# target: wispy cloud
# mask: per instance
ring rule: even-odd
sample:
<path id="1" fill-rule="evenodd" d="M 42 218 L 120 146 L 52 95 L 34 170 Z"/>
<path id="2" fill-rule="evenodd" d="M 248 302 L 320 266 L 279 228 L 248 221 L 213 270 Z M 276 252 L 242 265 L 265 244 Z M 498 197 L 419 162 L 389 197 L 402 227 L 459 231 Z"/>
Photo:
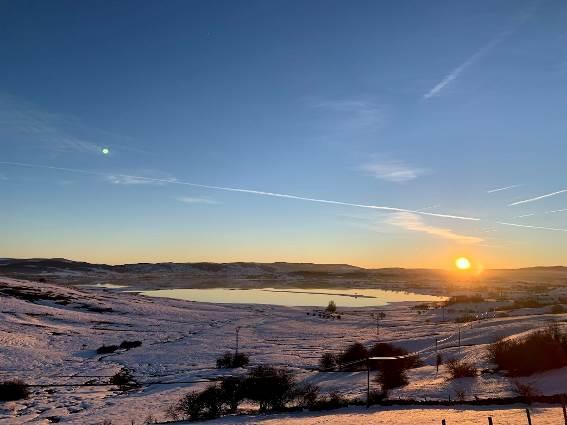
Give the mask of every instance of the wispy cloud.
<path id="1" fill-rule="evenodd" d="M 376 178 L 392 182 L 401 183 L 413 180 L 426 173 L 426 170 L 419 168 L 409 166 L 401 161 L 393 160 L 379 160 L 362 165 L 362 170 Z"/>
<path id="2" fill-rule="evenodd" d="M 103 147 L 111 146 L 111 153 L 118 149 L 140 153 L 149 153 L 141 149 L 129 145 L 130 139 L 99 129 L 87 127 L 76 118 L 71 116 L 50 112 L 30 103 L 11 96 L 0 95 L 0 134 L 9 135 L 25 135 L 22 143 L 26 142 L 33 143 L 55 153 L 75 152 L 100 155 Z"/>
<path id="3" fill-rule="evenodd" d="M 487 191 L 486 193 L 493 193 L 497 192 L 504 191 L 516 188 L 522 186 L 519 184 L 514 184 L 516 185 L 511 185 L 509 186 L 492 189 Z"/>
<path id="4" fill-rule="evenodd" d="M 116 178 L 120 178 L 126 181 L 144 181 L 168 184 L 173 184 L 215 190 L 243 193 L 287 199 L 297 200 L 332 205 L 345 206 L 391 212 L 408 212 L 427 216 L 431 216 L 450 219 L 470 221 L 479 221 L 480 219 L 475 217 L 461 216 L 450 214 L 425 212 L 390 206 L 363 204 L 315 198 L 279 193 L 240 188 L 221 186 L 208 185 L 183 181 L 171 178 L 167 179 L 163 178 L 155 178 L 122 174 L 112 174 Z M 87 175 L 100 176 L 108 178 L 109 174 L 102 173 L 89 170 L 67 168 L 26 163 L 16 162 L 0 161 L 0 165 L 7 165 L 11 166 L 52 170 L 76 173 Z"/>
<path id="5" fill-rule="evenodd" d="M 433 226 L 425 223 L 421 217 L 414 213 L 402 212 L 393 214 L 385 220 L 387 223 L 411 231 L 425 233 L 440 238 L 454 241 L 459 243 L 468 244 L 477 244 L 483 242 L 483 239 L 479 237 L 463 235 L 446 228 Z"/>
<path id="6" fill-rule="evenodd" d="M 527 199 L 519 201 L 514 202 L 508 205 L 509 206 L 513 206 L 533 202 L 550 197 L 551 197 L 567 192 L 567 189 L 564 189 L 550 193 Z"/>
<path id="7" fill-rule="evenodd" d="M 340 99 L 336 100 L 327 100 L 314 102 L 310 103 L 313 108 L 326 111 L 331 112 L 337 115 L 337 120 L 344 129 L 351 130 L 360 130 L 377 129 L 383 126 L 384 122 L 384 111 L 382 107 L 373 102 L 368 100 L 352 99 Z"/>
<path id="8" fill-rule="evenodd" d="M 154 179 L 156 178 L 137 176 L 132 175 L 116 174 L 108 174 L 104 176 L 107 181 L 113 184 L 124 185 L 163 185 L 169 183 L 174 183 L 176 178 Z"/>
<path id="9" fill-rule="evenodd" d="M 176 198 L 177 201 L 188 204 L 208 204 L 210 205 L 216 204 L 220 203 L 216 201 L 211 199 L 198 197 L 181 196 Z"/>

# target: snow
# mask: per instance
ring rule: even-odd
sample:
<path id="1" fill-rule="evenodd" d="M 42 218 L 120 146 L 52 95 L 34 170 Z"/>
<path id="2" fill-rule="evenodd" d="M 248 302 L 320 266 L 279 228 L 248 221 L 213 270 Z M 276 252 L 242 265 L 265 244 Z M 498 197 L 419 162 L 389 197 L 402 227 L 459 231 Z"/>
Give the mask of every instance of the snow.
<path id="1" fill-rule="evenodd" d="M 441 309 L 433 309 L 420 313 L 410 308 L 414 303 L 395 303 L 379 308 L 387 315 L 380 323 L 380 336 L 376 336 L 375 308 L 340 308 L 342 320 L 333 320 L 312 316 L 310 308 L 263 305 L 213 304 L 148 297 L 101 287 L 75 287 L 0 278 L 0 288 L 32 294 L 35 299 L 31 301 L 24 296 L 0 294 L 0 380 L 19 378 L 30 384 L 70 386 L 33 387 L 30 399 L 0 405 L 0 424 L 49 423 L 47 417 L 57 416 L 63 424 L 98 424 L 109 418 L 113 425 L 141 423 L 149 414 L 163 421 L 167 405 L 177 400 L 190 388 L 204 386 L 196 382 L 238 372 L 215 369 L 215 359 L 225 351 L 234 349 L 236 327 L 241 326 L 240 335 L 241 351 L 249 353 L 253 364 L 272 364 L 290 366 L 298 379 L 316 383 L 323 392 L 339 391 L 348 397 L 363 397 L 366 390 L 366 372 L 342 372 L 320 373 L 315 370 L 322 351 L 337 352 L 356 340 L 371 345 L 378 340 L 395 343 L 410 350 L 422 350 L 433 345 L 436 339 L 452 338 L 438 346 L 444 356 L 473 359 L 480 369 L 489 369 L 484 347 L 496 338 L 515 336 L 544 325 L 550 320 L 567 321 L 567 314 L 553 315 L 531 310 L 509 317 L 491 317 L 471 325 L 460 325 L 462 347 L 457 347 L 458 325 L 453 322 L 441 322 Z M 409 423 L 439 423 L 442 416 L 450 423 L 482 423 L 492 411 L 496 424 L 521 422 L 522 406 L 511 408 L 432 408 L 344 409 L 339 411 L 247 418 L 227 418 L 212 423 L 334 424 L 353 423 Z M 421 353 L 425 366 L 410 371 L 410 384 L 391 393 L 392 398 L 405 398 L 446 400 L 462 389 L 467 399 L 513 395 L 511 381 L 498 374 L 483 373 L 477 377 L 450 381 L 443 366 L 437 374 L 434 366 L 435 352 L 430 350 Z M 543 394 L 554 394 L 567 391 L 567 368 L 522 379 L 531 383 Z M 128 366 L 143 385 L 140 389 L 124 394 L 110 386 L 78 386 L 91 380 L 102 385 L 123 366 Z M 96 355 L 96 349 L 102 345 L 119 344 L 124 340 L 141 340 L 143 346 L 106 355 Z M 538 424 L 559 423 L 546 418 L 556 418 L 557 407 L 539 406 L 533 411 Z M 463 313 L 456 311 L 446 315 L 450 319 Z M 477 306 L 480 310 L 489 311 L 489 304 Z"/>
<path id="2" fill-rule="evenodd" d="M 441 408 L 373 407 L 369 409 L 359 407 L 340 409 L 335 411 L 297 414 L 242 417 L 235 416 L 204 422 L 211 425 L 247 424 L 278 425 L 372 425 L 390 425 L 394 424 L 405 425 L 440 425 L 442 418 L 446 420 L 447 425 L 473 425 L 486 424 L 490 415 L 493 419 L 493 423 L 499 425 L 515 425 L 527 423 L 525 407 L 520 405 L 502 407 L 463 407 Z M 533 423 L 539 425 L 558 425 L 563 423 L 563 414 L 561 408 L 540 405 L 530 407 L 530 413 Z M 176 424 L 195 424 L 195 422 L 180 422 Z"/>

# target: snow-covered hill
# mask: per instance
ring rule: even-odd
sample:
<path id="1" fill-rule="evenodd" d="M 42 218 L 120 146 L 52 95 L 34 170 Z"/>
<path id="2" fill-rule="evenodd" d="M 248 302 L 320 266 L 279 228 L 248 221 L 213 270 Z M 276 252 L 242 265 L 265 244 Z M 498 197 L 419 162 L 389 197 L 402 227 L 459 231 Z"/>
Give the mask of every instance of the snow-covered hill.
<path id="1" fill-rule="evenodd" d="M 341 309 L 342 320 L 332 320 L 306 314 L 307 309 L 257 305 L 209 304 L 153 298 L 99 288 L 89 290 L 54 284 L 0 278 L 0 374 L 2 380 L 17 378 L 35 386 L 29 399 L 0 406 L 0 424 L 49 423 L 47 417 L 58 417 L 61 423 L 98 424 L 108 418 L 114 425 L 140 423 L 149 414 L 164 420 L 164 411 L 169 403 L 179 398 L 189 387 L 203 385 L 195 382 L 208 380 L 229 372 L 214 368 L 216 358 L 225 351 L 234 349 L 235 328 L 240 325 L 241 350 L 250 354 L 252 364 L 275 364 L 291 367 L 298 379 L 318 384 L 324 392 L 337 390 L 347 397 L 362 397 L 366 390 L 366 374 L 362 372 L 315 372 L 322 351 L 338 351 L 355 341 L 371 344 L 377 341 L 375 322 L 371 309 Z M 497 374 L 485 373 L 475 378 L 449 381 L 443 368 L 437 375 L 433 366 L 435 354 L 430 348 L 421 354 L 426 366 L 410 371 L 410 385 L 392 392 L 392 398 L 445 399 L 461 390 L 470 399 L 513 395 L 510 380 Z M 455 347 L 455 338 L 440 347 L 444 356 L 472 359 L 482 369 L 488 368 L 484 346 L 498 337 L 516 335 L 541 326 L 551 319 L 566 322 L 567 315 L 532 314 L 541 312 L 524 309 L 507 317 L 491 318 L 461 328 L 462 348 Z M 387 314 L 381 325 L 380 340 L 393 342 L 410 350 L 420 350 L 431 346 L 436 338 L 441 339 L 455 334 L 458 326 L 453 322 L 441 322 L 441 310 L 430 310 L 420 313 L 407 304 L 398 303 L 380 309 Z M 566 391 L 567 372 L 566 368 L 528 378 L 544 395 Z M 143 385 L 139 390 L 123 394 L 105 383 L 123 366 L 128 367 Z M 140 347 L 103 355 L 96 354 L 96 349 L 103 345 L 120 344 L 123 340 L 143 342 Z"/>

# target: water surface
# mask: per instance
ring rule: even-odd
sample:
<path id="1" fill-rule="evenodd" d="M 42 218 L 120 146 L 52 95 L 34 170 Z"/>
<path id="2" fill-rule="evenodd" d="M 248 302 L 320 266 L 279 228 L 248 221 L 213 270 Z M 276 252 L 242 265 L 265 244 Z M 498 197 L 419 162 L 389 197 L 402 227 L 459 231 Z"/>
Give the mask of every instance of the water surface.
<path id="1" fill-rule="evenodd" d="M 328 289 L 324 288 L 304 289 L 277 289 L 271 288 L 247 289 L 212 288 L 210 289 L 169 289 L 142 291 L 142 295 L 157 297 L 161 297 L 202 302 L 221 303 L 254 304 L 266 304 L 288 306 L 314 306 L 325 307 L 331 299 L 340 307 L 358 307 L 381 306 L 394 302 L 410 301 L 415 302 L 429 302 L 446 300 L 445 297 L 426 295 L 409 292 L 380 290 L 381 289 Z"/>

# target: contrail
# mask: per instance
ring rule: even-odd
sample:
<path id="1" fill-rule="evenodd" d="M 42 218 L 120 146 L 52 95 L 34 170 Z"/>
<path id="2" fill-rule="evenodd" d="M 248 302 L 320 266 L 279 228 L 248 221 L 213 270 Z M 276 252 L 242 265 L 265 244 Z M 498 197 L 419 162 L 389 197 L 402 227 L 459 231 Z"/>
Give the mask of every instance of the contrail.
<path id="1" fill-rule="evenodd" d="M 485 193 L 491 193 L 508 190 L 511 189 L 521 186 L 522 185 L 517 184 L 515 185 L 514 185 L 498 188 L 490 190 L 489 190 Z"/>
<path id="2" fill-rule="evenodd" d="M 549 214 L 563 212 L 567 212 L 567 209 L 561 209 L 557 210 L 553 210 L 545 212 L 545 214 Z"/>
<path id="3" fill-rule="evenodd" d="M 428 99 L 438 95 L 446 86 L 459 77 L 459 75 L 472 65 L 484 55 L 511 34 L 511 31 L 504 31 L 479 49 L 472 55 L 448 74 L 437 84 L 426 93 L 422 97 Z"/>
<path id="4" fill-rule="evenodd" d="M 437 213 L 426 212 L 394 207 L 352 203 L 299 196 L 290 194 L 286 194 L 249 189 L 201 184 L 177 180 L 175 179 L 155 178 L 123 174 L 113 174 L 111 175 L 127 178 L 132 178 L 152 182 L 168 184 L 175 184 L 208 189 L 251 194 L 288 199 L 300 200 L 310 202 L 346 206 L 395 212 L 404 212 L 436 217 L 461 220 L 474 221 L 480 221 L 480 218 Z M 0 165 L 5 165 L 32 168 L 46 169 L 107 177 L 109 174 L 87 170 L 33 164 L 17 162 L 0 162 Z"/>
<path id="5" fill-rule="evenodd" d="M 524 228 L 538 229 L 543 230 L 556 231 L 567 232 L 567 229 L 557 228 L 553 228 L 538 226 L 525 225 L 512 223 L 502 222 L 497 222 L 497 224 L 508 226 Z"/>
<path id="6" fill-rule="evenodd" d="M 550 193 L 536 197 L 528 199 L 515 202 L 508 205 L 509 206 L 513 206 L 532 202 L 546 198 L 558 195 L 559 194 L 567 192 L 567 189 L 563 189 L 558 191 Z"/>
<path id="7" fill-rule="evenodd" d="M 524 218 L 536 215 L 535 213 L 530 213 L 528 214 L 520 215 L 513 218 Z"/>

